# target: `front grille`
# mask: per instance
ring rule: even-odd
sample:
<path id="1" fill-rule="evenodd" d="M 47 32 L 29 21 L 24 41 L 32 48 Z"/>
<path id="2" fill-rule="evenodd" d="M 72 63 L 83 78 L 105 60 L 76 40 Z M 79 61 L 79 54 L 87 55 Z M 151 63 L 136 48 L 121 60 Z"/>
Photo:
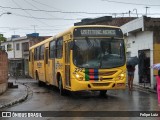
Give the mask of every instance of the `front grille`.
<path id="1" fill-rule="evenodd" d="M 92 83 L 93 86 L 108 86 L 110 84 L 108 83 Z"/>
<path id="2" fill-rule="evenodd" d="M 113 75 L 118 71 L 109 71 L 105 72 L 107 71 L 103 72 L 102 71 L 98 73 L 100 74 L 99 75 L 105 76 L 109 76 Z"/>
<path id="3" fill-rule="evenodd" d="M 113 80 L 113 78 L 100 78 L 100 80 Z"/>
<path id="4" fill-rule="evenodd" d="M 85 75 L 85 81 L 89 81 L 92 80 L 96 81 L 101 80 L 99 81 L 104 80 L 113 80 L 113 76 L 118 72 L 116 70 L 112 71 L 105 70 L 95 69 L 87 69 L 87 68 L 83 71 Z"/>

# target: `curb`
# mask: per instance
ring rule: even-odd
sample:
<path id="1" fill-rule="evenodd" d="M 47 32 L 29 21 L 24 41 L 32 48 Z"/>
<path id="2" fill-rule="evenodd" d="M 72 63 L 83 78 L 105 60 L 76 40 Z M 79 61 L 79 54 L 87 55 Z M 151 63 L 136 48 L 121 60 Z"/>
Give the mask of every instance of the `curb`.
<path id="1" fill-rule="evenodd" d="M 141 86 L 135 85 L 133 85 L 133 87 L 139 90 L 146 91 L 147 92 L 158 93 L 156 91 L 152 89 L 147 87 L 145 88 Z"/>
<path id="2" fill-rule="evenodd" d="M 9 107 L 21 102 L 25 101 L 28 97 L 28 91 L 29 91 L 27 86 L 19 83 L 21 85 L 25 86 L 26 90 L 24 91 L 26 91 L 25 95 L 20 98 L 5 104 L 0 106 L 0 109 L 7 107 Z"/>

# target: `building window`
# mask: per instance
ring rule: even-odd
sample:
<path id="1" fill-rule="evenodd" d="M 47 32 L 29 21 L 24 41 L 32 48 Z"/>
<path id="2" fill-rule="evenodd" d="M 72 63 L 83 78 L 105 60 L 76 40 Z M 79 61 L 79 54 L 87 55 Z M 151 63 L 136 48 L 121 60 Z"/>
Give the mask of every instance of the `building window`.
<path id="1" fill-rule="evenodd" d="M 22 49 L 24 52 L 29 51 L 29 43 L 27 42 L 23 43 L 22 44 Z"/>
<path id="2" fill-rule="evenodd" d="M 5 46 L 0 46 L 0 50 L 5 50 Z"/>
<path id="3" fill-rule="evenodd" d="M 11 44 L 7 44 L 7 51 L 11 51 L 12 49 L 12 45 Z"/>
<path id="4" fill-rule="evenodd" d="M 20 50 L 20 44 L 18 42 L 16 45 L 16 50 Z"/>
<path id="5" fill-rule="evenodd" d="M 44 45 L 40 46 L 40 51 L 39 56 L 40 60 L 43 60 L 44 58 Z"/>

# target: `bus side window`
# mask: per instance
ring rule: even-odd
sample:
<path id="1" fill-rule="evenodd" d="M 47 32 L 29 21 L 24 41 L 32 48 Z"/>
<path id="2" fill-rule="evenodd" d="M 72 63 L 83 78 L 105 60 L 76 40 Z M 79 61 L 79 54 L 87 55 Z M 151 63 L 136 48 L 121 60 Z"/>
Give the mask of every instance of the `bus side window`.
<path id="1" fill-rule="evenodd" d="M 44 45 L 42 45 L 41 44 L 40 48 L 39 52 L 40 51 L 39 55 L 39 59 L 42 60 L 44 59 Z"/>
<path id="2" fill-rule="evenodd" d="M 34 60 L 37 60 L 37 48 L 35 48 L 34 51 Z"/>
<path id="3" fill-rule="evenodd" d="M 55 41 L 51 41 L 49 47 L 49 58 L 55 58 L 56 53 L 55 55 L 56 52 L 55 43 Z"/>
<path id="4" fill-rule="evenodd" d="M 36 60 L 39 60 L 40 56 L 40 47 L 37 47 L 37 49 Z"/>
<path id="5" fill-rule="evenodd" d="M 45 63 L 48 64 L 48 49 L 46 49 L 45 52 Z"/>
<path id="6" fill-rule="evenodd" d="M 62 38 L 58 38 L 56 42 L 56 57 L 58 58 L 62 58 L 63 50 L 63 38 L 61 37 Z"/>

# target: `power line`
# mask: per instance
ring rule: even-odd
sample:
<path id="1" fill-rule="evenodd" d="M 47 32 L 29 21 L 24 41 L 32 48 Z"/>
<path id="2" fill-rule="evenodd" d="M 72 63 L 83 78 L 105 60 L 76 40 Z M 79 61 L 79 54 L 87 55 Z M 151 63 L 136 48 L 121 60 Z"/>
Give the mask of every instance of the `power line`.
<path id="1" fill-rule="evenodd" d="M 61 10 L 59 9 L 54 7 L 40 2 L 35 0 L 31 0 L 34 2 L 48 7 L 51 7 L 57 10 Z"/>
<path id="2" fill-rule="evenodd" d="M 80 14 L 78 13 L 85 14 L 107 14 L 105 13 L 101 13 L 87 12 L 79 12 L 69 11 L 71 12 L 67 11 L 62 11 L 58 10 L 56 11 L 46 10 L 38 9 L 40 10 L 36 9 L 30 9 L 26 8 L 28 9 L 22 8 L 18 7 L 20 8 L 10 7 L 8 7 L 0 6 L 2 8 L 3 8 L 7 9 L 5 8 L 9 9 L 22 10 L 26 11 L 39 12 L 50 12 L 59 13 L 72 14 Z"/>
<path id="3" fill-rule="evenodd" d="M 31 0 L 34 2 L 37 4 L 37 3 L 41 5 L 46 6 L 50 8 L 56 9 L 57 10 L 62 11 L 62 10 L 54 7 L 40 2 L 35 0 Z M 79 15 L 80 16 L 84 17 L 85 16 Z"/>
<path id="4" fill-rule="evenodd" d="M 38 19 L 37 19 L 34 17 L 28 12 L 24 10 L 23 11 L 29 15 L 29 16 L 33 18 L 39 22 L 44 24 L 48 26 L 49 26 L 49 25 L 43 22 Z M 13 0 L 12 0 L 14 4 L 16 4 L 19 8 L 23 9 L 19 6 L 21 5 L 19 5 Z"/>
<path id="5" fill-rule="evenodd" d="M 101 0 L 104 1 L 116 3 L 124 4 L 137 5 L 150 6 L 158 6 L 156 7 L 160 6 L 160 5 L 156 5 L 146 4 L 134 3 L 126 2 L 122 2 L 110 0 Z"/>
<path id="6" fill-rule="evenodd" d="M 15 27 L 17 28 L 13 27 L 0 27 L 1 29 L 5 29 L 14 30 L 12 29 L 19 30 L 33 30 L 33 28 L 29 28 L 21 27 Z M 48 29 L 44 29 L 37 27 L 36 30 L 40 30 L 41 31 L 42 30 L 49 31 L 58 30 L 62 30 L 60 28 Z M 31 25 L 34 26 L 36 25 Z"/>
<path id="7" fill-rule="evenodd" d="M 58 11 L 60 10 L 54 11 L 46 10 L 38 9 L 40 10 L 36 9 L 30 9 L 26 8 L 28 9 L 22 8 L 18 7 L 20 8 L 10 7 L 8 7 L 0 6 L 0 8 L 9 9 L 21 10 L 25 11 L 40 12 L 51 12 L 56 13 L 71 14 L 98 14 L 96 15 L 101 14 L 102 16 L 102 14 L 106 15 L 107 14 L 111 15 L 116 14 L 120 14 L 124 15 L 125 14 L 129 14 L 127 13 L 113 13 L 99 12 L 95 12 L 97 13 L 93 12 L 84 12 L 80 11 L 74 12 L 76 11 L 69 11 L 71 12 L 67 11 Z M 154 15 L 152 14 L 157 15 L 155 14 L 159 15 L 160 13 L 150 13 L 150 15 Z M 139 13 L 139 15 L 143 15 L 143 13 Z M 150 6 L 149 4 L 148 6 Z M 159 6 L 158 4 L 157 6 Z"/>
<path id="8" fill-rule="evenodd" d="M 41 10 L 39 8 L 29 2 L 25 0 L 24 0 L 26 3 L 30 5 L 39 10 Z M 46 13 L 50 16 L 56 17 L 52 15 L 52 14 Z"/>
<path id="9" fill-rule="evenodd" d="M 22 17 L 35 19 L 48 20 L 65 20 L 69 21 L 67 20 L 71 21 L 76 20 L 80 20 L 84 18 L 74 18 L 76 19 L 70 18 L 52 18 L 40 17 L 28 16 L 15 13 L 12 13 L 12 15 L 18 16 Z M 106 13 L 107 16 L 107 14 L 110 15 L 122 15 L 126 14 L 127 16 L 127 14 L 134 15 L 138 15 L 136 16 L 141 15 L 145 15 L 142 13 L 135 13 L 129 12 L 131 13 L 127 12 L 125 13 Z M 160 15 L 160 13 L 149 13 L 146 15 Z M 131 16 L 130 15 L 130 17 L 131 17 Z"/>
<path id="10" fill-rule="evenodd" d="M 12 13 L 12 15 L 18 16 L 22 17 L 35 19 L 48 20 L 81 20 L 77 18 L 78 19 L 65 18 L 45 18 L 47 17 L 44 18 L 40 17 L 28 16 L 15 13 Z"/>

